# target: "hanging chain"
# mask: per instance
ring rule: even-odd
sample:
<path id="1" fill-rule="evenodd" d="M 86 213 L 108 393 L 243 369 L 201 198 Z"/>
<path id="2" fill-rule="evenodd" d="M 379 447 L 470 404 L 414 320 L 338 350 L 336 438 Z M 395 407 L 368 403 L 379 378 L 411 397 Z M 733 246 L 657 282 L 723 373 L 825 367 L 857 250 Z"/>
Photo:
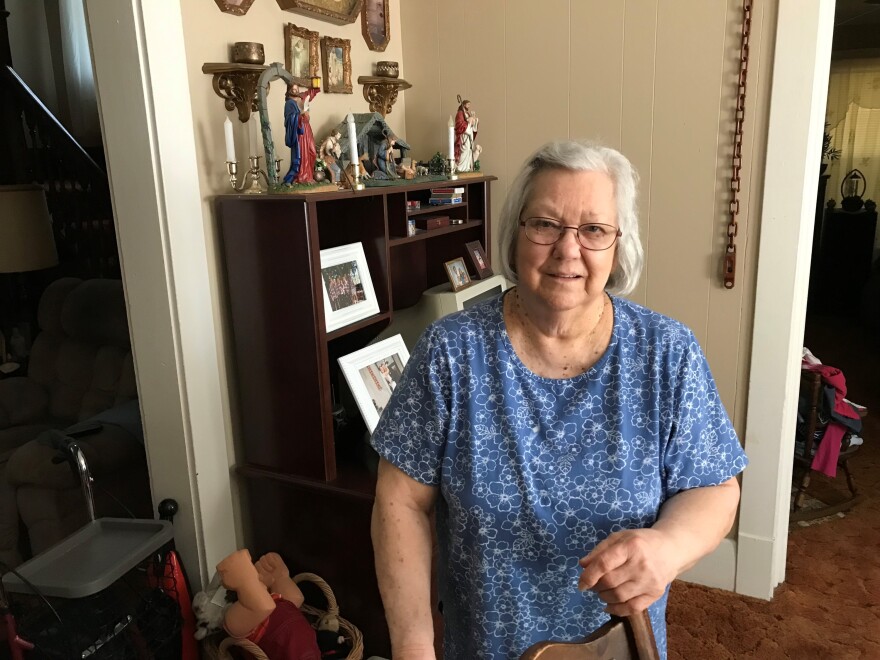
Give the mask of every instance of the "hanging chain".
<path id="1" fill-rule="evenodd" d="M 730 289 L 734 288 L 736 269 L 736 248 L 735 241 L 738 231 L 737 217 L 740 211 L 739 196 L 741 185 L 743 126 L 745 112 L 746 84 L 748 71 L 749 49 L 752 4 L 752 0 L 743 0 L 743 20 L 737 100 L 731 169 L 729 214 L 730 218 L 727 230 L 728 241 L 723 266 L 724 287 Z"/>

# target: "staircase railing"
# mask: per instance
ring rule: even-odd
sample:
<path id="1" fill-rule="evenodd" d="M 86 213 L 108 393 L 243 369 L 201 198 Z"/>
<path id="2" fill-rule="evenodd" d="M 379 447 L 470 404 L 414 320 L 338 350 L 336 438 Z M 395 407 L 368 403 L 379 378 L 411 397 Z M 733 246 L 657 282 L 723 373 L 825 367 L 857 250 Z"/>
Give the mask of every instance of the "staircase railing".
<path id="1" fill-rule="evenodd" d="M 0 68 L 0 97 L 4 97 L 7 107 L 7 115 L 15 125 L 6 129 L 13 136 L 8 145 L 15 151 L 4 156 L 15 163 L 14 180 L 3 183 L 36 183 L 44 187 L 52 220 L 59 260 L 57 276 L 98 277 L 119 278 L 120 274 L 115 230 L 107 174 L 84 149 L 10 66 Z"/>

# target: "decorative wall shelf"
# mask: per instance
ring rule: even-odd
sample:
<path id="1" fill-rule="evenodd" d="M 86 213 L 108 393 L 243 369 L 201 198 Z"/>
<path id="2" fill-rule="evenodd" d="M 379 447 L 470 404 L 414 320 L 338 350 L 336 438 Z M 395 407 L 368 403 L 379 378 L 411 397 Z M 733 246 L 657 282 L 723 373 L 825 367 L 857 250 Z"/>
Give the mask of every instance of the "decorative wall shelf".
<path id="1" fill-rule="evenodd" d="M 384 117 L 391 112 L 392 107 L 396 101 L 399 91 L 408 89 L 413 86 L 403 79 L 377 76 L 359 76 L 358 83 L 364 85 L 364 98 L 369 104 L 370 111 L 379 113 Z"/>
<path id="2" fill-rule="evenodd" d="M 258 112 L 257 93 L 260 75 L 269 67 L 265 65 L 228 63 L 205 63 L 202 67 L 203 73 L 213 75 L 212 85 L 217 95 L 224 99 L 226 111 L 231 111 L 237 108 L 239 121 L 248 122 L 251 112 Z"/>

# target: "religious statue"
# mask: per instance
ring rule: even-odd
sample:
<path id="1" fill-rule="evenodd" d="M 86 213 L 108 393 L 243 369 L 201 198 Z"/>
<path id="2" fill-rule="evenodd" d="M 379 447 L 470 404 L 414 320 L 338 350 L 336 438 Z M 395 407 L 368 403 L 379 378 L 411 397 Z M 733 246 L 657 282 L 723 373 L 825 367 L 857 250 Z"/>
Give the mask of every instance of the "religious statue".
<path id="1" fill-rule="evenodd" d="M 454 152 L 456 164 L 456 171 L 463 172 L 475 171 L 475 164 L 479 158 L 483 148 L 475 143 L 480 121 L 471 107 L 471 102 L 467 100 L 462 100 L 460 94 L 457 98 L 459 105 L 454 124 L 455 137 Z"/>
<path id="2" fill-rule="evenodd" d="M 285 184 L 299 183 L 308 183 L 314 181 L 313 173 L 317 156 L 313 133 L 311 128 L 309 111 L 311 102 L 319 92 L 320 88 L 314 88 L 303 90 L 295 83 L 288 87 L 284 111 L 285 129 L 285 143 L 291 150 L 291 157 L 290 168 L 283 180 Z"/>
<path id="3" fill-rule="evenodd" d="M 386 138 L 380 143 L 376 153 L 376 161 L 377 171 L 373 174 L 374 178 L 380 178 L 395 179 L 399 178 L 397 173 L 395 160 L 393 152 L 396 144 L 397 138 L 394 134 L 388 134 Z M 379 172 L 383 176 L 378 176 Z"/>
<path id="4" fill-rule="evenodd" d="M 329 171 L 331 183 L 339 183 L 341 176 L 341 169 L 339 163 L 342 159 L 342 150 L 339 141 L 341 134 L 339 130 L 334 129 L 331 133 L 321 144 L 319 151 L 319 158 L 325 162 Z"/>

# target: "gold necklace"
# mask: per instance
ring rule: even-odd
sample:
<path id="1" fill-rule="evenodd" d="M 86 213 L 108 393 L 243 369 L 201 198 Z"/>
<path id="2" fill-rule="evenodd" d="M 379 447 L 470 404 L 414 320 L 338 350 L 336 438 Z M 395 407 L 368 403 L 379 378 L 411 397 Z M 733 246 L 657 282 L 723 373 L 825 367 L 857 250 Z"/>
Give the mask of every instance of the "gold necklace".
<path id="1" fill-rule="evenodd" d="M 516 310 L 516 314 L 522 327 L 525 336 L 531 346 L 536 349 L 537 344 L 529 328 L 529 324 L 525 321 L 528 317 L 528 313 L 522 306 L 517 286 L 514 290 L 514 301 Z M 589 333 L 585 342 L 588 347 L 591 346 L 594 336 L 603 319 L 605 309 L 608 304 L 608 296 L 603 292 L 603 303 L 596 321 Z M 572 377 L 572 363 L 570 361 L 562 366 L 563 377 Z M 583 373 L 592 363 L 592 359 L 586 366 L 578 369 L 577 373 Z M 591 357 L 599 354 L 599 349 L 594 346 Z M 565 358 L 568 356 L 561 356 Z"/>

